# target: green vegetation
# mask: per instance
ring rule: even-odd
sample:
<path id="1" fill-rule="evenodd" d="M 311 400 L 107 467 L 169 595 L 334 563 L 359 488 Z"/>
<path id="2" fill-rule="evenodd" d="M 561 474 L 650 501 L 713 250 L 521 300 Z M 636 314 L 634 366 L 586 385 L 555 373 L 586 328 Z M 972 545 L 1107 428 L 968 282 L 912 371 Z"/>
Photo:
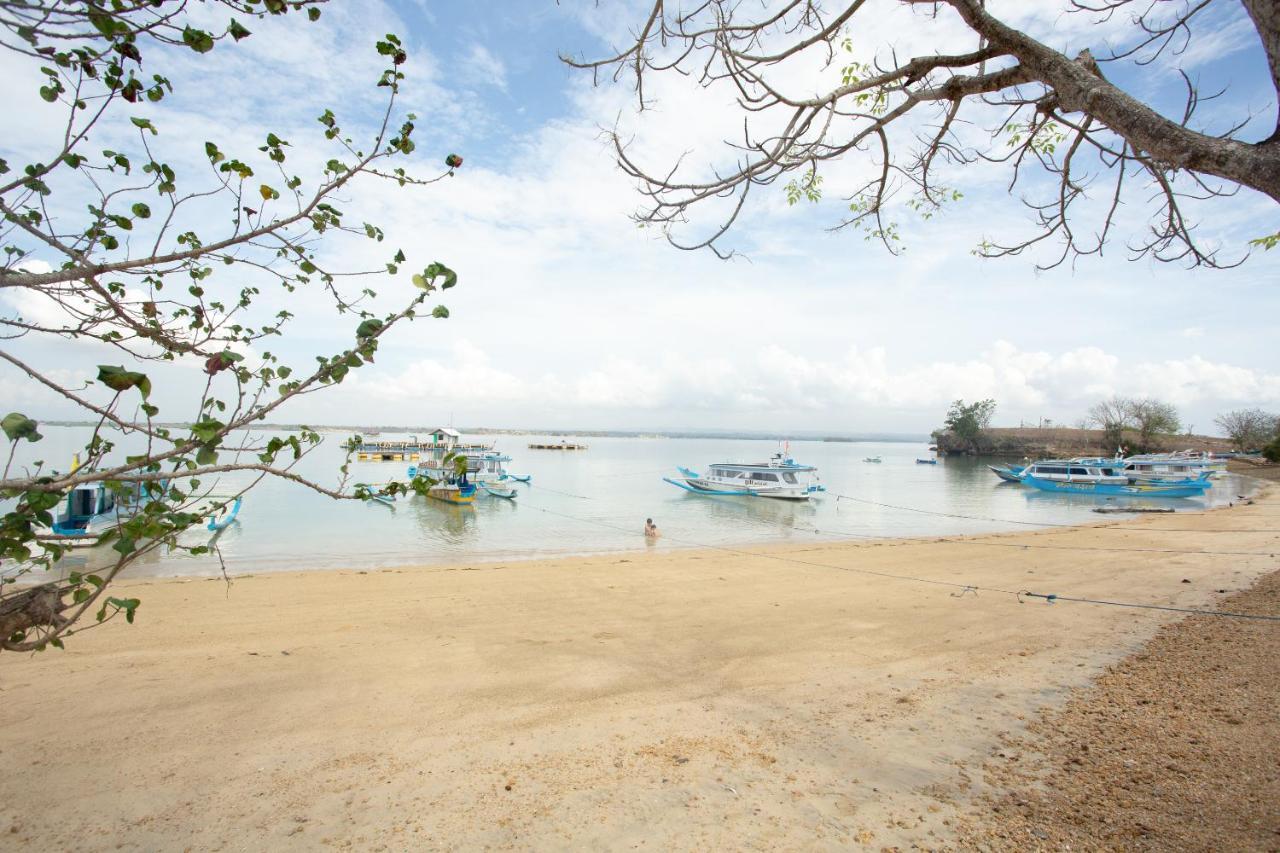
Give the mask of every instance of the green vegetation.
<path id="1" fill-rule="evenodd" d="M 952 403 L 945 420 L 945 429 L 954 435 L 971 451 L 979 450 L 982 436 L 989 427 L 996 408 L 995 400 L 989 399 L 967 404 L 961 398 Z"/>
<path id="2" fill-rule="evenodd" d="M 348 488 L 345 463 L 337 488 L 322 487 L 290 470 L 322 440 L 318 432 L 304 427 L 257 447 L 228 434 L 262 422 L 292 399 L 334 385 L 373 360 L 383 336 L 419 315 L 445 319 L 447 307 L 426 305 L 429 295 L 455 286 L 458 276 L 440 261 L 410 269 L 405 252 L 382 247 L 384 232 L 374 223 L 353 221 L 340 206 L 372 180 L 403 188 L 433 183 L 451 175 L 463 159 L 453 153 L 433 177 L 415 179 L 400 164 L 414 152 L 415 115 L 397 107 L 408 56 L 400 39 L 390 33 L 373 45 L 382 65 L 363 93 L 351 85 L 348 112 L 361 115 L 373 104 L 379 114 L 366 135 L 344 129 L 340 105 L 316 110 L 315 146 L 328 154 L 296 156 L 292 142 L 263 127 L 259 145 L 242 151 L 216 139 L 203 143 L 203 169 L 184 171 L 183 132 L 168 136 L 165 107 L 176 87 L 163 72 L 176 51 L 189 50 L 204 64 L 242 61 L 229 55 L 260 20 L 287 15 L 301 27 L 320 18 L 320 0 L 216 0 L 197 9 L 171 2 L 5 3 L 0 22 L 11 66 L 28 63 L 50 114 L 29 123 L 49 127 L 44 155 L 25 163 L 0 161 L 0 290 L 35 296 L 55 310 L 36 317 L 1 316 L 0 334 L 9 340 L 78 340 L 114 350 L 109 364 L 83 365 L 97 379 L 86 388 L 0 349 L 0 358 L 34 388 L 59 395 L 95 424 L 77 469 L 57 469 L 42 461 L 13 471 L 18 442 L 41 440 L 37 421 L 18 411 L 2 418 L 10 452 L 0 479 L 0 496 L 14 502 L 0 521 L 0 649 L 27 651 L 61 646 L 64 636 L 122 615 L 132 623 L 140 602 L 109 595 L 113 579 L 128 565 L 161 546 L 205 554 L 210 544 L 186 545 L 178 536 L 209 515 L 213 475 L 235 471 L 285 478 L 338 499 L 368 499 L 368 487 Z M 54 569 L 66 553 L 66 542 L 43 538 L 70 489 L 98 485 L 131 508 L 103 537 L 114 559 L 106 569 L 15 592 L 11 584 L 25 573 Z M 303 368 L 282 363 L 274 339 L 290 334 L 291 310 L 262 307 L 271 288 L 295 302 L 351 316 L 350 332 Z M 376 294 L 359 278 L 388 277 L 404 294 L 398 310 L 376 316 L 368 307 Z M 343 269 L 341 259 L 356 241 L 371 241 L 385 256 L 375 270 Z M 125 457 L 116 446 L 122 436 L 142 437 L 146 451 Z M 162 422 L 159 407 L 185 401 Z M 119 140 L 109 150 L 89 144 L 99 139 Z M 165 370 L 166 363 L 188 363 L 192 371 Z M 211 100 L 225 96 L 210 88 L 197 93 Z M 394 483 L 383 491 L 402 492 L 411 487 Z"/>

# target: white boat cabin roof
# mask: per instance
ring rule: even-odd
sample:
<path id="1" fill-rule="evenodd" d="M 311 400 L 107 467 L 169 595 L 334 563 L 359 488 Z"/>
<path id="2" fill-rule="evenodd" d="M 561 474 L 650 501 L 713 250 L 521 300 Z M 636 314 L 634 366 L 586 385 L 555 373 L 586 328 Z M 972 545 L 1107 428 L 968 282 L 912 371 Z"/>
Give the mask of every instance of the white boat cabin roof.
<path id="1" fill-rule="evenodd" d="M 735 470 L 768 471 L 776 471 L 781 470 L 795 472 L 817 471 L 816 466 L 803 465 L 792 462 L 775 462 L 749 463 L 721 462 L 712 464 L 710 468 L 725 468 Z"/>

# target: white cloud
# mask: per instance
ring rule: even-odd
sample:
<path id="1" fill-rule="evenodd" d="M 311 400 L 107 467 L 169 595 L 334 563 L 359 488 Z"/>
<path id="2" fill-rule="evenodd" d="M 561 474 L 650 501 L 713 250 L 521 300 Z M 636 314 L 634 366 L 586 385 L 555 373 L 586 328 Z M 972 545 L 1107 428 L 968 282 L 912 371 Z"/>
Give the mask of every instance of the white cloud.
<path id="1" fill-rule="evenodd" d="M 505 64 L 487 48 L 479 43 L 473 43 L 460 64 L 459 70 L 464 80 L 474 84 L 490 85 L 504 92 L 507 90 L 507 70 Z"/>
<path id="2" fill-rule="evenodd" d="M 749 415 L 792 416 L 795 423 L 816 419 L 820 423 L 833 423 L 869 408 L 914 412 L 924 424 L 955 399 L 996 398 L 1006 419 L 1049 412 L 1064 418 L 1080 415 L 1090 403 L 1112 394 L 1158 397 L 1182 406 L 1214 407 L 1245 402 L 1273 406 L 1280 403 L 1280 372 L 1266 372 L 1194 357 L 1163 361 L 1132 361 L 1090 346 L 1058 353 L 1020 350 L 1006 341 L 997 341 L 975 359 L 937 361 L 913 366 L 879 348 L 851 348 L 827 360 L 793 352 L 771 343 L 758 346 L 753 358 L 688 360 L 665 355 L 647 362 L 609 357 L 598 365 L 554 372 L 495 366 L 480 344 L 457 342 L 448 358 L 418 360 L 396 375 L 386 375 L 360 385 L 359 394 L 387 401 L 413 401 L 435 409 L 463 405 L 495 415 L 514 406 L 541 417 L 552 411 L 599 412 L 711 412 L 725 423 L 744 423 Z"/>

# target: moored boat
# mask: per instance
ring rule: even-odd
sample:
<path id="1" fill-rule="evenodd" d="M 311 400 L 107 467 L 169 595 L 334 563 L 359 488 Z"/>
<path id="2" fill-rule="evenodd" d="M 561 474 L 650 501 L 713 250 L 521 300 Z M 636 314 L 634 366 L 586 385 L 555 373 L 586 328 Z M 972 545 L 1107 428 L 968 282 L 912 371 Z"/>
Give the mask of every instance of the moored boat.
<path id="1" fill-rule="evenodd" d="M 436 500 L 459 505 L 468 505 L 473 503 L 475 499 L 477 488 L 474 483 L 467 482 L 465 477 L 456 482 L 438 482 L 428 487 L 426 491 L 427 496 Z"/>
<path id="2" fill-rule="evenodd" d="M 1019 478 L 1022 483 L 1043 491 L 1143 497 L 1193 497 L 1202 495 L 1208 487 L 1207 481 L 1198 479 L 1175 481 L 1134 481 L 1125 473 L 1121 461 L 1100 459 L 1074 459 L 1070 460 L 1046 460 L 1033 463 L 1023 470 Z"/>
<path id="3" fill-rule="evenodd" d="M 818 481 L 816 467 L 797 463 L 779 452 L 767 462 L 755 463 L 716 463 L 708 467 L 704 475 L 699 476 L 689 469 L 681 467 L 684 478 L 662 478 L 667 482 L 692 493 L 716 496 L 746 496 L 793 500 L 807 500 L 815 493 L 826 490 Z"/>
<path id="4" fill-rule="evenodd" d="M 871 463 L 878 464 L 882 463 L 882 458 L 879 456 L 875 456 L 873 457 L 864 457 L 863 462 L 866 463 Z"/>
<path id="5" fill-rule="evenodd" d="M 935 458 L 916 458 L 916 464 L 921 464 L 934 465 L 938 464 L 938 460 Z"/>
<path id="6" fill-rule="evenodd" d="M 518 493 L 514 486 L 500 482 L 488 482 L 482 481 L 477 485 L 486 493 L 491 496 L 510 500 L 514 500 L 517 497 Z"/>
<path id="7" fill-rule="evenodd" d="M 1133 480 L 1156 480 L 1207 479 L 1226 471 L 1226 460 L 1216 458 L 1208 454 L 1191 451 L 1181 451 L 1172 453 L 1142 454 L 1129 457 L 1122 460 L 1125 471 Z"/>
<path id="8" fill-rule="evenodd" d="M 1025 470 L 1027 466 L 1004 466 L 988 465 L 987 467 L 1002 480 L 1009 482 L 1021 483 L 1022 479 L 1022 474 Z"/>

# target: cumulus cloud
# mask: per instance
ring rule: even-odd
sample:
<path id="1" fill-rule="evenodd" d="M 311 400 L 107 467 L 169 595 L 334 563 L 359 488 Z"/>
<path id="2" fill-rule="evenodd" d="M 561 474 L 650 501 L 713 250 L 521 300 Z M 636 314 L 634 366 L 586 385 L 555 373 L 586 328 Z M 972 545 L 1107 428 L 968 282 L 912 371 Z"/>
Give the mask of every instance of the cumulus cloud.
<path id="1" fill-rule="evenodd" d="M 533 407 L 535 411 L 691 412 L 711 411 L 731 422 L 743 422 L 751 415 L 792 413 L 800 417 L 819 416 L 824 423 L 870 407 L 920 413 L 921 418 L 934 417 L 953 399 L 995 398 L 1007 414 L 1045 412 L 1080 413 L 1092 402 L 1112 394 L 1159 397 L 1179 405 L 1227 405 L 1245 402 L 1280 404 L 1280 374 L 1214 362 L 1198 357 L 1161 361 L 1128 361 L 1092 346 L 1056 353 L 1020 350 L 1006 341 L 997 341 L 977 358 L 906 365 L 881 348 L 851 348 L 828 360 L 796 353 L 774 344 L 759 346 L 753 358 L 689 360 L 668 355 L 645 363 L 623 358 L 606 358 L 602 363 L 575 371 L 540 372 L 493 364 L 481 345 L 459 341 L 448 358 L 418 360 L 399 373 L 363 383 L 360 393 L 387 401 L 415 400 L 428 406 L 471 405 L 474 409 L 477 399 L 496 412 L 505 406 Z"/>

